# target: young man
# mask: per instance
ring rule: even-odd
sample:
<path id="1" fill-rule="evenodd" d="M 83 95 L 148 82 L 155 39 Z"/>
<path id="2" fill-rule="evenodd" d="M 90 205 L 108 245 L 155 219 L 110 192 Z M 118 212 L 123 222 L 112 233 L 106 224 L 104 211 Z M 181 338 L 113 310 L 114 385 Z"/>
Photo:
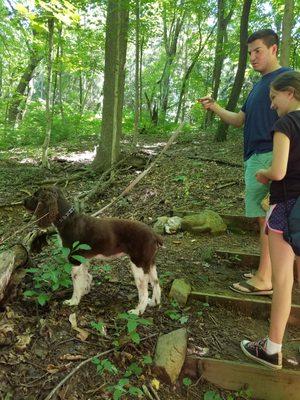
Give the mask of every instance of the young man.
<path id="1" fill-rule="evenodd" d="M 265 213 L 260 204 L 269 191 L 269 186 L 259 183 L 255 177 L 256 170 L 270 167 L 272 156 L 272 145 L 271 128 L 278 117 L 275 111 L 271 109 L 271 104 L 269 95 L 270 83 L 281 73 L 289 70 L 289 68 L 281 67 L 278 61 L 278 49 L 279 41 L 278 36 L 272 29 L 263 29 L 252 34 L 247 41 L 250 62 L 254 70 L 261 74 L 261 79 L 254 85 L 241 110 L 237 113 L 226 110 L 219 105 L 210 97 L 206 97 L 199 99 L 205 109 L 213 111 L 226 123 L 237 127 L 244 126 L 244 149 L 245 171 L 245 208 L 247 217 L 257 218 L 260 228 L 260 261 L 258 270 L 254 275 L 248 274 L 247 279 L 232 285 L 231 289 L 243 294 L 266 295 L 272 294 L 271 265 L 267 237 L 264 232 Z"/>

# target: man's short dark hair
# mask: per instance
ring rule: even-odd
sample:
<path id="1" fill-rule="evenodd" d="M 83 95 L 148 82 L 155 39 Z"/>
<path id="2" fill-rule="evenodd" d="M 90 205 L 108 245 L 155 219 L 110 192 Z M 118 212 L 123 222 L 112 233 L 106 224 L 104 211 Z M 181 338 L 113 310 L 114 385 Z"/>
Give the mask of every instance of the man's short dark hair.
<path id="1" fill-rule="evenodd" d="M 269 48 L 273 45 L 276 44 L 278 48 L 279 44 L 279 38 L 276 32 L 271 29 L 263 29 L 257 31 L 253 33 L 248 37 L 247 44 L 249 44 L 256 40 L 261 39 L 265 45 Z"/>

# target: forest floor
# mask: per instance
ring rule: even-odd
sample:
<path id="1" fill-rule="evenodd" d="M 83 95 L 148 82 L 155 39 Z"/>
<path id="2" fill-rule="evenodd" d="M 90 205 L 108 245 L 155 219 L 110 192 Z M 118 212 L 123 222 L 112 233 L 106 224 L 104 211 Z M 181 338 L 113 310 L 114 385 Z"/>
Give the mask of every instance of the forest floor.
<path id="1" fill-rule="evenodd" d="M 126 329 L 126 320 L 118 318 L 119 314 L 133 308 L 137 302 L 137 294 L 126 260 L 120 259 L 108 263 L 96 262 L 93 269 L 94 282 L 91 292 L 83 298 L 79 306 L 71 308 L 63 305 L 63 300 L 70 297 L 71 288 L 53 292 L 49 301 L 43 306 L 23 294 L 25 290 L 34 290 L 36 284 L 31 273 L 27 273 L 18 288 L 0 306 L 0 399 L 27 400 L 46 399 L 48 394 L 82 361 L 99 353 L 111 350 L 108 355 L 99 358 L 98 366 L 91 362 L 84 365 L 60 387 L 52 398 L 73 400 L 78 399 L 108 399 L 124 390 L 122 399 L 135 399 L 134 389 L 148 383 L 154 378 L 145 356 L 153 357 L 157 335 L 187 326 L 191 347 L 206 349 L 208 357 L 246 361 L 238 345 L 243 338 L 255 339 L 267 334 L 268 321 L 258 321 L 221 307 L 193 301 L 183 308 L 169 301 L 168 295 L 172 281 L 176 278 L 183 278 L 191 283 L 193 290 L 232 295 L 228 285 L 239 280 L 246 268 L 237 267 L 234 262 L 221 260 L 214 255 L 214 251 L 221 248 L 257 252 L 257 234 L 244 231 L 236 233 L 228 231 L 222 235 L 213 237 L 208 234 L 193 236 L 185 232 L 164 236 L 165 249 L 158 251 L 157 265 L 163 291 L 161 308 L 157 309 L 148 308 L 142 318 L 150 321 L 152 325 L 143 325 L 143 320 L 138 322 L 137 332 L 143 340 L 138 344 L 129 338 Z M 175 208 L 198 209 L 210 208 L 222 214 L 243 214 L 244 207 L 242 145 L 241 135 L 231 135 L 226 143 L 214 143 L 211 135 L 202 132 L 182 134 L 155 166 L 129 193 L 106 210 L 102 215 L 134 219 L 153 225 L 157 217 L 171 214 Z M 21 148 L 0 153 L 0 239 L 12 238 L 4 243 L 7 247 L 20 240 L 32 228 L 28 227 L 23 232 L 16 233 L 28 224 L 30 217 L 20 205 L 14 205 L 47 181 L 65 180 L 61 186 L 70 200 L 81 193 L 91 190 L 100 179 L 100 175 L 88 175 L 78 180 L 71 180 L 74 173 L 88 169 L 93 157 L 93 142 L 89 141 L 79 144 L 64 144 L 51 149 L 51 171 L 45 171 L 37 162 L 38 150 Z M 171 388 L 162 382 L 157 392 L 160 399 L 252 399 L 248 392 L 231 393 L 217 388 L 195 377 L 191 385 L 178 384 Z M 86 204 L 86 213 L 92 213 L 102 208 L 121 193 L 145 166 L 139 168 L 127 163 L 116 172 L 113 183 L 94 200 Z M 159 153 L 167 141 L 166 137 L 140 135 L 138 148 L 149 161 Z M 31 256 L 30 267 L 51 266 L 56 241 L 50 240 L 40 253 Z M 285 357 L 295 356 L 297 345 L 297 332 L 289 327 Z M 69 318 L 72 313 L 76 315 L 79 332 L 72 328 Z M 103 357 L 115 365 L 116 370 L 109 363 L 101 373 Z M 103 323 L 106 328 L 106 335 L 101 334 Z M 121 147 L 127 149 L 130 144 L 123 142 Z M 125 376 L 130 382 L 120 381 Z"/>

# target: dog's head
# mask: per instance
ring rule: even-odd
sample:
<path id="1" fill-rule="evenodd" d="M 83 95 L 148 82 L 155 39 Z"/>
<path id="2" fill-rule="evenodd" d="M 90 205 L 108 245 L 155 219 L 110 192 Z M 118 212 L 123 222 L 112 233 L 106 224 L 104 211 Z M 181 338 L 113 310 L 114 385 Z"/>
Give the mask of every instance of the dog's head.
<path id="1" fill-rule="evenodd" d="M 59 217 L 58 200 L 60 193 L 60 189 L 56 187 L 44 187 L 37 190 L 33 195 L 29 197 L 24 200 L 24 205 L 27 211 L 33 213 L 36 217 L 38 226 L 45 228 L 49 226 Z"/>

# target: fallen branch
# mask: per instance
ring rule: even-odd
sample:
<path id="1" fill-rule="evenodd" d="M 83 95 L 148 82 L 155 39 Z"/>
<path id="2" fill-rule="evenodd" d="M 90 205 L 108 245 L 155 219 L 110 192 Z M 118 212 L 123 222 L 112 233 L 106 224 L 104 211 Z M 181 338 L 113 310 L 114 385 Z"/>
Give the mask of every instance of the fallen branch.
<path id="1" fill-rule="evenodd" d="M 88 363 L 92 361 L 92 359 L 96 357 L 97 358 L 111 353 L 115 351 L 115 347 L 106 351 L 97 354 L 83 361 L 78 365 L 61 381 L 59 383 L 48 395 L 44 400 L 50 400 L 52 397 L 63 384 L 69 379 L 83 366 Z M 144 341 L 158 335 L 158 333 L 156 333 L 141 339 L 141 341 Z"/>
<path id="2" fill-rule="evenodd" d="M 0 204 L 0 208 L 11 207 L 22 205 L 24 203 L 21 201 L 17 201 L 19 202 L 8 203 L 4 204 Z"/>
<path id="3" fill-rule="evenodd" d="M 157 163 L 175 140 L 181 131 L 183 124 L 181 124 L 175 131 L 167 143 L 162 150 L 158 155 L 152 162 L 147 169 L 142 172 L 125 188 L 121 194 L 114 199 L 108 204 L 104 207 L 98 211 L 92 214 L 92 216 L 97 216 L 99 215 L 105 210 L 118 201 L 123 197 L 129 193 L 143 177 L 147 175 L 150 171 Z"/>
<path id="4" fill-rule="evenodd" d="M 217 190 L 222 189 L 226 187 L 233 186 L 242 182 L 240 180 L 236 180 L 234 181 L 229 182 L 216 186 L 215 189 Z"/>
<path id="5" fill-rule="evenodd" d="M 225 165 L 227 165 L 236 167 L 240 167 L 244 166 L 240 163 L 237 163 L 225 160 L 215 159 L 208 158 L 199 156 L 193 156 L 191 155 L 186 157 L 189 157 L 187 158 L 194 159 L 209 162 L 214 162 L 218 164 Z"/>

